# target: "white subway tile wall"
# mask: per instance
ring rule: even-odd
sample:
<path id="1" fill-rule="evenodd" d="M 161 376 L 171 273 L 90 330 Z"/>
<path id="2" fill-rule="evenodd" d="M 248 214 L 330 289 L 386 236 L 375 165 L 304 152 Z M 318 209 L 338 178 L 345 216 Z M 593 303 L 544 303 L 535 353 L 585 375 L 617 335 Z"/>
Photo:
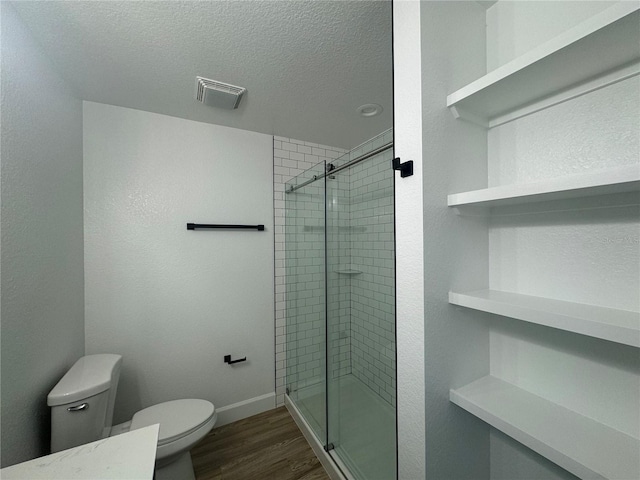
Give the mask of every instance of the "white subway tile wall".
<path id="1" fill-rule="evenodd" d="M 324 368 L 324 350 L 324 312 L 324 192 L 317 187 L 305 187 L 303 199 L 311 206 L 305 226 L 322 226 L 322 230 L 310 228 L 300 234 L 307 247 L 299 253 L 308 257 L 302 259 L 302 271 L 290 272 L 298 276 L 289 278 L 289 284 L 296 287 L 291 307 L 299 309 L 289 314 L 304 315 L 306 322 L 298 326 L 292 326 L 289 332 L 290 382 L 312 384 L 314 375 L 319 376 Z M 274 142 L 275 287 L 275 304 L 276 402 L 278 406 L 284 404 L 285 382 L 287 371 L 286 293 L 285 222 L 285 183 L 322 162 L 329 162 L 347 153 L 343 149 L 276 136 Z M 297 219 L 293 211 L 288 220 L 293 224 L 306 218 Z M 315 170 L 323 171 L 324 165 Z M 322 276 L 321 282 L 318 275 Z"/>
<path id="2" fill-rule="evenodd" d="M 351 263 L 354 269 L 363 273 L 351 276 L 351 370 L 353 375 L 364 383 L 388 403 L 395 407 L 396 403 L 395 289 L 394 252 L 394 213 L 393 172 L 391 168 L 393 150 L 387 150 L 350 168 L 350 183 Z M 391 131 L 386 133 L 365 144 L 362 154 L 372 150 L 391 140 Z"/>

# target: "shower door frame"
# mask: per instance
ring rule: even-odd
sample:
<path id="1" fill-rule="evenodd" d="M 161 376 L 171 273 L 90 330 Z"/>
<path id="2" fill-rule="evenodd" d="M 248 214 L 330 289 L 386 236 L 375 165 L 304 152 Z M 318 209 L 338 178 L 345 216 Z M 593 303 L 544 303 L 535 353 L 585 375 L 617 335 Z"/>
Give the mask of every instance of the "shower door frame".
<path id="1" fill-rule="evenodd" d="M 319 439 L 326 454 L 346 478 L 353 478 L 347 466 L 334 449 L 334 443 L 340 442 L 340 414 L 339 409 L 330 406 L 337 404 L 336 400 L 340 393 L 339 378 L 332 379 L 331 339 L 330 298 L 330 271 L 329 233 L 330 229 L 329 214 L 327 176 L 332 176 L 357 164 L 389 149 L 393 150 L 393 140 L 354 159 L 350 159 L 342 165 L 336 167 L 326 162 L 320 162 L 306 171 L 314 170 L 318 171 L 321 164 L 324 172 L 286 190 L 290 193 L 311 183 L 322 180 L 324 206 L 323 210 L 324 218 L 324 331 L 325 338 L 324 355 L 324 424 L 319 432 L 315 429 L 311 429 L 312 435 Z M 394 446 L 396 479 L 398 474 L 398 438 L 397 407 L 395 407 L 395 431 Z M 391 192 L 392 218 L 395 218 L 395 177 L 390 161 L 389 167 L 391 178 Z M 393 233 L 393 289 L 394 303 L 396 295 L 395 250 L 396 241 L 395 232 L 395 221 L 391 220 L 394 224 Z M 287 395 L 295 408 L 307 424 L 309 423 L 304 413 L 300 411 L 298 403 L 289 396 L 289 382 L 286 380 Z M 396 347 L 393 352 L 395 364 L 397 367 L 397 346 L 396 335 L 397 318 L 394 312 L 394 342 Z M 397 375 L 393 385 L 397 393 Z M 289 372 L 287 367 L 287 377 Z"/>

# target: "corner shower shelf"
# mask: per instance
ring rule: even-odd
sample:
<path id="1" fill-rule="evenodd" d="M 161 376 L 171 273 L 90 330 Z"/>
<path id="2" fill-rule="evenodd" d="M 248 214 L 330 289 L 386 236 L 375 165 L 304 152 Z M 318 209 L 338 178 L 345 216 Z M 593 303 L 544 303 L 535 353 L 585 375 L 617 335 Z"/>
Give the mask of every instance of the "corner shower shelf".
<path id="1" fill-rule="evenodd" d="M 335 271 L 336 273 L 344 275 L 358 275 L 363 273 L 362 271 L 354 269 L 341 269 Z"/>
<path id="2" fill-rule="evenodd" d="M 546 298 L 494 290 L 480 290 L 463 293 L 449 292 L 449 303 L 490 313 L 606 340 L 635 347 L 640 347 L 640 312 L 636 312 L 563 301 Z"/>
<path id="3" fill-rule="evenodd" d="M 626 192 L 640 191 L 640 164 L 633 165 L 597 171 L 592 173 L 565 176 L 534 183 L 506 185 L 448 195 L 448 206 L 452 207 L 463 206 L 474 206 L 491 207 L 529 203 Z"/>
<path id="4" fill-rule="evenodd" d="M 619 2 L 584 22 L 482 77 L 451 94 L 447 98 L 447 105 L 455 116 L 490 128 L 636 75 L 640 72 L 638 43 L 640 43 L 639 8 L 636 2 Z"/>
<path id="5" fill-rule="evenodd" d="M 603 424 L 492 376 L 486 376 L 461 388 L 450 390 L 450 400 L 457 405 L 577 476 L 590 479 L 625 479 L 640 478 L 640 440 Z"/>

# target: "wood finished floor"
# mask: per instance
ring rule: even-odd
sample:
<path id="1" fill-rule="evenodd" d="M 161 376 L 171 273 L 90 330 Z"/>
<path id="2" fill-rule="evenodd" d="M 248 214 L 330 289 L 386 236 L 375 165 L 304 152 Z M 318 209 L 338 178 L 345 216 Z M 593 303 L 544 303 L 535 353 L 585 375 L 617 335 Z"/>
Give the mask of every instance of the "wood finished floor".
<path id="1" fill-rule="evenodd" d="M 214 429 L 190 451 L 197 480 L 246 480 L 261 479 L 294 480 L 329 480 L 328 476 L 306 440 L 285 407 L 282 407 Z"/>

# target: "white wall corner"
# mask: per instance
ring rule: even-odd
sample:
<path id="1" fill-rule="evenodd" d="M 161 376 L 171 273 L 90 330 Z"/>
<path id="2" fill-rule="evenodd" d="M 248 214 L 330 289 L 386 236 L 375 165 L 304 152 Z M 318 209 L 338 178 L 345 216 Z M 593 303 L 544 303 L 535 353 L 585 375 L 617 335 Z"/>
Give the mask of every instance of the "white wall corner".
<path id="1" fill-rule="evenodd" d="M 425 440 L 425 377 L 423 225 L 422 126 L 420 1 L 400 1 L 393 2 L 394 102 L 394 137 L 395 155 L 403 161 L 414 160 L 414 176 L 402 178 L 396 172 L 395 200 L 396 208 L 397 353 L 398 429 L 398 479 L 416 479 L 425 478 L 426 472 Z"/>

